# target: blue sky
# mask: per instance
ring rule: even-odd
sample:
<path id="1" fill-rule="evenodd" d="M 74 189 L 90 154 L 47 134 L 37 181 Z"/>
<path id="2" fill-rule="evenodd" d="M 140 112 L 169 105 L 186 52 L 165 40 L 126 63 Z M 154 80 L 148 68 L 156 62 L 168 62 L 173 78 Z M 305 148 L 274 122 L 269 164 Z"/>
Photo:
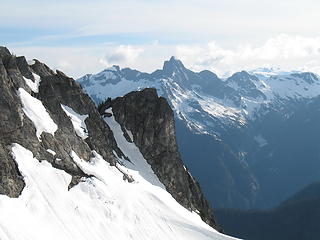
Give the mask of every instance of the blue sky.
<path id="1" fill-rule="evenodd" d="M 174 55 L 182 60 L 186 66 L 196 71 L 209 69 L 221 75 L 244 69 L 260 67 L 280 67 L 286 69 L 308 70 L 320 73 L 320 18 L 318 13 L 320 2 L 313 0 L 271 0 L 267 1 L 239 0 L 161 0 L 93 0 L 89 1 L 79 0 L 57 1 L 33 0 L 3 0 L 1 4 L 0 29 L 1 44 L 6 46 L 17 55 L 25 55 L 29 58 L 36 58 L 47 63 L 50 67 L 59 69 L 76 78 L 86 73 L 96 72 L 115 63 L 126 68 L 126 66 L 149 72 L 162 67 L 163 61 Z"/>

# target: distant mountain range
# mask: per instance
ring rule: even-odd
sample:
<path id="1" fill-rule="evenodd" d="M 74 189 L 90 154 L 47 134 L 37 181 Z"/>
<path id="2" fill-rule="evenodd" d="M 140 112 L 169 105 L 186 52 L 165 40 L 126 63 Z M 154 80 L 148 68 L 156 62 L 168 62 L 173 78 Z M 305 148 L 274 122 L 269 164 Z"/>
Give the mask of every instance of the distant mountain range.
<path id="1" fill-rule="evenodd" d="M 248 72 L 244 71 L 235 73 L 228 78 L 222 79 L 212 72 L 207 70 L 199 72 L 194 72 L 186 68 L 180 60 L 172 57 L 169 61 L 165 61 L 163 68 L 152 73 L 145 73 L 127 68 L 122 69 L 116 65 L 97 74 L 88 74 L 77 80 L 97 104 L 107 98 L 114 98 L 135 90 L 139 90 L 149 87 L 156 88 L 159 94 L 167 99 L 174 111 L 177 124 L 177 138 L 182 155 L 187 167 L 197 178 L 214 207 L 221 207 L 245 209 L 258 208 L 270 208 L 276 206 L 294 193 L 311 183 L 320 180 L 320 140 L 320 125 L 320 98 L 320 79 L 316 74 L 308 72 L 283 72 L 270 69 L 259 69 Z"/>

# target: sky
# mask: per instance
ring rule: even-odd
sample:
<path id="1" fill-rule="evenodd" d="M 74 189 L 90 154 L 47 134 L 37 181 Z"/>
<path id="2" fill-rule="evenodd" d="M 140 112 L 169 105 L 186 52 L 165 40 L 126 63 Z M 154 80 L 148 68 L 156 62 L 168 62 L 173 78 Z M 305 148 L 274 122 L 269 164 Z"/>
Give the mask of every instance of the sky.
<path id="1" fill-rule="evenodd" d="M 30 59 L 36 58 L 44 62 L 51 68 L 61 70 L 75 79 L 88 73 L 95 73 L 113 65 L 128 67 L 147 72 L 162 68 L 163 62 L 173 56 L 181 60 L 189 68 L 195 71 L 211 70 L 221 76 L 229 75 L 234 72 L 264 67 L 291 70 L 311 71 L 320 74 L 320 16 L 318 12 L 320 8 L 320 1 L 311 0 L 172 0 L 47 0 L 1 0 L 0 31 L 0 44 L 5 46 L 16 55 L 23 55 Z"/>

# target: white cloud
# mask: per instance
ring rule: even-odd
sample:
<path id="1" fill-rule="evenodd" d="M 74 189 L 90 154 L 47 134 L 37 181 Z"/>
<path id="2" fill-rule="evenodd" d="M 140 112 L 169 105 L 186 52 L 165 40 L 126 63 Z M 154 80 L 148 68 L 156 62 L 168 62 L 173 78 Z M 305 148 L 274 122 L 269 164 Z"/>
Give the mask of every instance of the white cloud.
<path id="1" fill-rule="evenodd" d="M 15 47 L 11 49 L 18 55 L 25 55 L 29 58 L 36 58 L 46 63 L 52 68 L 60 69 L 69 75 L 76 78 L 88 73 L 96 73 L 114 64 L 123 67 L 129 67 L 142 71 L 151 72 L 161 68 L 164 61 L 169 59 L 173 55 L 179 58 L 189 68 L 196 71 L 200 71 L 206 69 L 212 70 L 220 76 L 242 70 L 248 70 L 260 67 L 278 67 L 284 70 L 298 70 L 311 71 L 320 74 L 320 37 L 312 38 L 282 35 L 269 39 L 259 46 L 252 44 L 240 45 L 234 48 L 226 48 L 213 41 L 202 45 L 167 45 L 157 41 L 148 44 L 140 45 L 127 45 L 107 44 L 90 47 L 83 46 L 79 47 Z"/>
<path id="2" fill-rule="evenodd" d="M 77 78 L 89 73 L 96 73 L 112 65 L 118 65 L 121 67 L 131 67 L 142 71 L 151 72 L 162 67 L 163 62 L 168 59 L 174 52 L 174 46 L 169 46 L 161 45 L 156 42 L 139 46 L 127 45 L 105 44 L 92 47 L 85 46 L 71 47 L 68 46 L 64 47 L 9 47 L 9 50 L 13 52 L 17 55 L 21 55 L 26 56 L 29 60 L 34 58 L 46 63 L 51 69 L 58 69 L 64 72 L 71 77 Z"/>
<path id="3" fill-rule="evenodd" d="M 219 74 L 230 73 L 237 71 L 261 67 L 279 67 L 288 70 L 305 70 L 314 71 L 320 74 L 319 70 L 320 54 L 320 37 L 311 38 L 305 37 L 294 37 L 283 34 L 270 39 L 260 46 L 253 46 L 249 44 L 239 46 L 233 49 L 225 49 L 221 47 L 215 42 L 211 42 L 205 45 L 195 45 L 191 46 L 185 45 L 177 46 L 176 51 L 176 55 L 189 67 L 195 70 L 211 69 Z"/>
<path id="4" fill-rule="evenodd" d="M 119 65 L 129 65 L 138 58 L 140 54 L 145 50 L 141 47 L 137 47 L 129 45 L 120 45 L 120 46 L 113 49 L 110 49 L 106 55 L 102 58 L 101 58 L 100 62 L 106 66 L 110 66 L 114 64 Z"/>
<path id="5" fill-rule="evenodd" d="M 58 69 L 64 72 L 68 75 L 72 77 L 78 77 L 88 73 L 94 73 L 100 71 L 105 67 L 100 61 L 102 54 L 104 51 L 103 47 L 84 47 L 79 47 L 17 47 L 9 48 L 9 50 L 13 52 L 17 55 L 21 55 L 26 56 L 27 59 L 37 59 L 42 62 L 43 62 L 53 69 Z"/>

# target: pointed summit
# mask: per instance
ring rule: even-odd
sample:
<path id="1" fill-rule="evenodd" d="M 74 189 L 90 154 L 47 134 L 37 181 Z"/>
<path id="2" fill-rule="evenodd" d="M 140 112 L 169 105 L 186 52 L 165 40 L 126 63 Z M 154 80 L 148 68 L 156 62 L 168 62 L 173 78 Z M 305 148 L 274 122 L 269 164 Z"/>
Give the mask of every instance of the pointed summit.
<path id="1" fill-rule="evenodd" d="M 179 62 L 181 61 L 174 56 L 171 56 L 170 60 L 168 61 L 173 62 L 178 62 L 179 60 Z"/>
<path id="2" fill-rule="evenodd" d="M 171 73 L 170 74 L 174 72 L 175 71 L 180 71 L 185 69 L 185 68 L 182 62 L 173 56 L 172 56 L 169 61 L 166 61 L 164 62 L 163 71 L 167 73 Z"/>

